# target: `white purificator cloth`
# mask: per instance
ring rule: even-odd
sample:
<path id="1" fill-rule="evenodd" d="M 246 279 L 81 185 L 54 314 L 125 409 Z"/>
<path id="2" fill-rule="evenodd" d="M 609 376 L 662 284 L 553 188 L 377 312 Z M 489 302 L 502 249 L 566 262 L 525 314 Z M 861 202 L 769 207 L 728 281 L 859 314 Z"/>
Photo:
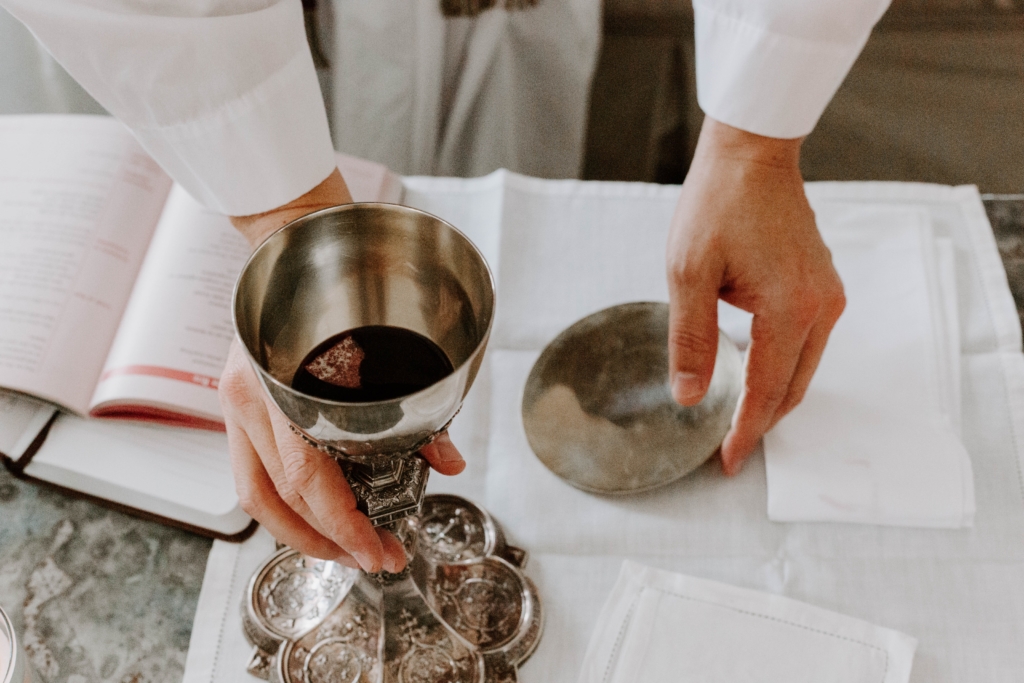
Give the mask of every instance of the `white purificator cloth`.
<path id="1" fill-rule="evenodd" d="M 948 238 L 935 239 L 930 219 L 924 210 L 892 207 L 839 208 L 822 206 L 817 217 L 847 293 L 847 307 L 835 328 L 803 402 L 764 437 L 769 518 L 776 521 L 828 521 L 955 528 L 972 524 L 975 510 L 974 485 L 969 456 L 960 439 L 960 357 L 953 247 Z"/>
<path id="2" fill-rule="evenodd" d="M 725 478 L 714 461 L 661 490 L 620 498 L 592 496 L 573 488 L 547 471 L 528 448 L 520 417 L 521 393 L 531 365 L 545 344 L 574 320 L 607 306 L 628 301 L 666 299 L 663 246 L 679 188 L 638 184 L 541 181 L 498 173 L 474 180 L 406 178 L 404 201 L 450 220 L 479 244 L 496 272 L 498 315 L 483 368 L 450 434 L 467 459 L 467 470 L 457 477 L 431 476 L 430 491 L 463 495 L 489 510 L 503 526 L 511 542 L 531 552 L 527 571 L 541 593 L 547 626 L 536 652 L 519 673 L 523 682 L 577 681 L 588 643 L 625 560 L 789 598 L 914 636 L 919 641 L 910 680 L 919 683 L 999 682 L 1019 679 L 1024 662 L 1024 488 L 1020 469 L 1024 438 L 1024 360 L 1019 323 L 992 233 L 976 189 L 893 183 L 831 183 L 807 185 L 811 204 L 824 223 L 863 210 L 926 217 L 936 242 L 952 245 L 960 352 L 961 441 L 970 455 L 977 503 L 973 526 L 953 529 L 825 522 L 775 522 L 767 517 L 770 491 L 763 456 L 757 452 L 737 477 Z M 247 653 L 236 606 L 245 580 L 274 544 L 261 535 L 241 547 L 215 542 L 199 603 L 185 677 L 186 683 L 254 682 L 243 672 Z M 743 319 L 722 317 L 726 332 L 742 335 Z"/>
<path id="3" fill-rule="evenodd" d="M 600 614 L 583 663 L 578 683 L 674 683 L 691 680 L 706 683 L 764 682 L 809 683 L 905 683 L 909 680 L 916 640 L 904 634 L 791 599 L 655 569 L 626 560 L 615 585 Z"/>

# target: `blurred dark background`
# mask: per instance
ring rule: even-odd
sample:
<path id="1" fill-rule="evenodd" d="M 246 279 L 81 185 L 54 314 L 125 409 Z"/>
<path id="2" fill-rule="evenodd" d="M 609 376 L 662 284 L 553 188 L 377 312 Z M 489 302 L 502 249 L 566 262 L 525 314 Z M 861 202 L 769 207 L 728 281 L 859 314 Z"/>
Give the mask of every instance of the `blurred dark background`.
<path id="1" fill-rule="evenodd" d="M 803 165 L 807 180 L 897 180 L 978 185 L 983 193 L 1024 193 L 1024 0 L 893 0 L 849 75 L 804 146 Z M 703 116 L 697 106 L 693 63 L 693 18 L 690 0 L 605 0 L 603 44 L 592 92 L 584 174 L 587 178 L 680 182 L 685 175 Z"/>

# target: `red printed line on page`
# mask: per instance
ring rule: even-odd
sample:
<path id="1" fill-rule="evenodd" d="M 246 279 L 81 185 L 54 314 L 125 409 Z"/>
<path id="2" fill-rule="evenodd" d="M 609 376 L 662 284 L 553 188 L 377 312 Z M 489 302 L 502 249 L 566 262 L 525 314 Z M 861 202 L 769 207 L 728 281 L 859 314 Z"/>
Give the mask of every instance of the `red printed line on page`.
<path id="1" fill-rule="evenodd" d="M 216 390 L 219 385 L 219 378 L 158 366 L 144 365 L 131 365 L 110 369 L 102 374 L 100 381 L 104 381 L 110 377 L 117 375 L 139 375 L 159 377 L 189 383 Z"/>

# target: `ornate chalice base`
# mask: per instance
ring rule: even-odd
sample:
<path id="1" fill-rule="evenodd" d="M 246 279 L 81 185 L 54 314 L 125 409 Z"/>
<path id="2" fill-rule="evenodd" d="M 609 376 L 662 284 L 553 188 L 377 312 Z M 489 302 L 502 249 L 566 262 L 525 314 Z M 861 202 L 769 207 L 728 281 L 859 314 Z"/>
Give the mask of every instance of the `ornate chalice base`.
<path id="1" fill-rule="evenodd" d="M 334 458 L 342 469 L 357 501 L 357 508 L 367 515 L 374 527 L 391 525 L 406 517 L 418 515 L 421 509 L 430 470 L 429 464 L 416 453 L 450 426 L 451 419 L 443 427 L 432 434 L 412 450 L 406 452 L 355 460 L 342 451 L 313 439 L 290 423 L 289 428 L 307 444 Z"/>
<path id="2" fill-rule="evenodd" d="M 411 559 L 406 570 L 399 574 L 380 573 L 372 575 L 329 561 L 314 559 L 284 547 L 268 559 L 253 575 L 242 606 L 244 632 L 255 649 L 247 670 L 259 678 L 282 683 L 511 683 L 517 680 L 517 667 L 533 653 L 542 632 L 542 609 L 535 585 L 522 573 L 527 553 L 506 543 L 501 530 L 490 515 L 465 499 L 448 495 L 425 496 L 419 516 L 405 518 L 389 526 L 404 544 Z"/>

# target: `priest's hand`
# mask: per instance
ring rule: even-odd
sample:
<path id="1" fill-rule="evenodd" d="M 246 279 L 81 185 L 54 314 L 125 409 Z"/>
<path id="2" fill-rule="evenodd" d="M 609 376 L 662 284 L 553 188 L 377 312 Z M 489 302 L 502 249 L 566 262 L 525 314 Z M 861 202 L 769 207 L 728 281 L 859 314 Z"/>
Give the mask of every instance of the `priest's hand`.
<path id="1" fill-rule="evenodd" d="M 407 561 L 401 544 L 390 532 L 374 528 L 367 517 L 356 509 L 356 500 L 336 461 L 306 443 L 289 428 L 288 420 L 265 394 L 238 341 L 234 341 L 220 383 L 219 393 L 227 431 L 233 472 L 242 508 L 267 528 L 276 539 L 305 554 L 376 572 L 382 568 L 395 573 L 404 567 Z M 254 247 L 283 225 L 310 212 L 353 201 L 337 170 L 311 192 L 278 209 L 254 216 L 232 217 L 233 224 Z M 441 474 L 454 475 L 464 470 L 465 462 L 446 434 L 440 436 L 419 453 Z"/>
<path id="2" fill-rule="evenodd" d="M 670 302 L 669 356 L 672 393 L 678 403 L 695 406 L 706 393 L 714 367 L 718 339 L 717 302 L 719 298 L 754 315 L 741 403 L 721 449 L 723 469 L 728 475 L 736 474 L 764 434 L 802 400 L 833 328 L 845 306 L 844 290 L 815 224 L 815 218 L 806 198 L 799 168 L 800 139 L 786 140 L 758 136 L 706 118 L 691 168 L 684 183 L 670 233 L 667 255 Z"/>

